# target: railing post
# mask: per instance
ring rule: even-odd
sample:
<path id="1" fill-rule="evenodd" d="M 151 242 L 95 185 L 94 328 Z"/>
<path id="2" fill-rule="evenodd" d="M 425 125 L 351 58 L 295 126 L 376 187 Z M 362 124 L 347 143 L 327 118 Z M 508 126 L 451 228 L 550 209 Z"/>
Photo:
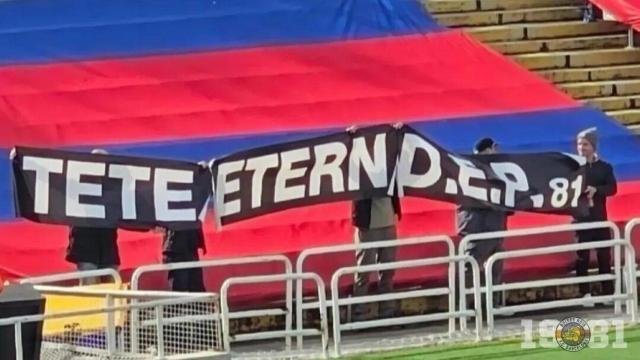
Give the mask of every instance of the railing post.
<path id="1" fill-rule="evenodd" d="M 293 279 L 286 279 L 286 306 L 287 308 L 285 318 L 285 328 L 288 333 L 292 330 L 293 306 Z M 292 336 L 288 334 L 285 338 L 285 342 L 287 351 L 291 351 L 292 341 Z"/>
<path id="2" fill-rule="evenodd" d="M 230 352 L 230 330 L 229 309 L 227 301 L 227 287 L 223 285 L 221 291 L 220 301 L 221 307 L 221 325 L 222 329 L 223 349 L 226 352 Z"/>
<path id="3" fill-rule="evenodd" d="M 109 355 L 115 354 L 116 350 L 116 344 L 115 321 L 115 314 L 113 310 L 108 310 L 106 316 L 107 328 L 106 334 L 107 350 Z M 107 309 L 113 308 L 114 304 L 113 300 L 113 296 L 107 293 L 106 298 L 106 305 Z"/>
<path id="4" fill-rule="evenodd" d="M 466 299 L 467 293 L 466 289 L 465 268 L 465 262 L 460 262 L 459 265 L 459 311 L 466 311 L 467 306 L 466 303 Z M 463 315 L 460 318 L 460 330 L 463 332 L 467 330 L 467 317 Z M 462 253 L 458 255 L 463 255 Z"/>
<path id="5" fill-rule="evenodd" d="M 23 346 L 22 335 L 22 325 L 20 321 L 17 321 L 14 325 L 14 336 L 15 344 L 16 360 L 23 360 L 23 349 L 22 344 Z"/>
<path id="6" fill-rule="evenodd" d="M 332 277 L 331 284 L 332 310 L 333 331 L 334 351 L 334 357 L 340 357 L 341 341 L 341 328 L 339 298 L 338 280 L 333 278 Z"/>
<path id="7" fill-rule="evenodd" d="M 486 261 L 484 271 L 485 275 L 486 293 L 486 313 L 488 333 L 491 340 L 493 337 L 494 324 L 493 303 L 493 286 L 492 269 L 494 265 L 493 256 Z M 475 304 L 476 307 L 481 306 L 481 304 Z"/>
<path id="8" fill-rule="evenodd" d="M 449 313 L 456 313 L 456 303 L 455 299 L 456 295 L 456 288 L 455 267 L 456 265 L 454 261 L 453 261 L 448 264 L 448 274 L 449 296 Z M 449 336 L 453 337 L 456 327 L 456 320 L 454 316 L 450 316 L 449 319 Z M 455 255 L 449 254 L 450 257 L 455 257 Z"/>
<path id="9" fill-rule="evenodd" d="M 155 307 L 156 323 L 157 347 L 157 355 L 159 359 L 164 359 L 165 355 L 164 336 L 163 309 L 164 311 L 163 305 L 159 305 Z"/>
<path id="10" fill-rule="evenodd" d="M 621 293 L 621 249 L 619 244 L 614 247 L 614 272 L 615 276 L 614 289 L 614 295 L 620 295 Z M 615 314 L 621 314 L 622 310 L 621 309 L 621 300 L 615 300 L 614 305 L 614 310 Z"/>
<path id="11" fill-rule="evenodd" d="M 303 316 L 304 316 L 302 307 L 304 298 L 303 289 L 303 279 L 297 277 L 296 282 L 296 294 L 295 292 L 296 300 L 296 329 L 299 333 L 303 328 Z M 299 334 L 296 338 L 296 345 L 298 350 L 303 350 L 303 335 Z M 299 258 L 296 264 L 296 274 L 302 273 L 302 263 Z"/>
<path id="12" fill-rule="evenodd" d="M 139 316 L 139 311 L 136 307 L 131 310 L 131 317 L 130 340 L 131 344 L 130 345 L 131 349 L 129 350 L 134 353 L 139 352 L 139 325 L 140 321 Z M 132 299 L 130 303 L 134 305 L 137 304 L 137 299 Z"/>

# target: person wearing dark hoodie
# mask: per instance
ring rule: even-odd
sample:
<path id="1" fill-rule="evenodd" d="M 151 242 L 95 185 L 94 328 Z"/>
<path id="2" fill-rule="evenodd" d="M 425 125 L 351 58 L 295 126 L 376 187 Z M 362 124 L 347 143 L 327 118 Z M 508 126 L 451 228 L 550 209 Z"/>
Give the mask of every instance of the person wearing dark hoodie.
<path id="1" fill-rule="evenodd" d="M 503 231 L 507 229 L 507 217 L 513 213 L 509 212 L 500 209 L 487 206 L 481 207 L 464 206 L 460 205 L 456 209 L 456 221 L 458 236 L 462 238 L 470 234 L 488 232 Z M 465 253 L 476 259 L 481 269 L 482 283 L 484 283 L 484 264 L 488 258 L 497 252 L 503 251 L 503 243 L 504 239 L 500 238 L 469 242 Z M 476 142 L 473 150 L 475 155 L 485 155 L 496 154 L 498 151 L 498 145 L 492 138 L 482 138 Z M 492 279 L 494 284 L 502 283 L 503 261 L 497 261 L 494 265 L 492 273 Z M 470 285 L 471 277 L 471 270 L 467 269 L 466 273 L 467 284 Z M 500 296 L 496 296 L 494 299 L 497 305 L 501 302 Z"/>
<path id="2" fill-rule="evenodd" d="M 117 241 L 117 228 L 102 228 L 71 226 L 69 233 L 69 241 L 65 260 L 76 265 L 78 271 L 87 271 L 108 268 L 118 269 L 120 263 L 120 259 Z M 100 277 L 88 277 L 80 280 L 80 285 L 93 285 L 101 282 Z M 100 149 L 95 149 L 90 153 L 101 155 L 108 155 L 107 151 Z"/>
<path id="3" fill-rule="evenodd" d="M 597 153 L 598 145 L 598 136 L 596 128 L 590 128 L 580 132 L 577 136 L 577 153 L 587 159 L 586 170 L 586 183 L 587 187 L 584 194 L 589 202 L 588 214 L 574 215 L 574 223 L 582 223 L 604 221 L 608 219 L 606 203 L 607 198 L 616 194 L 617 190 L 617 182 L 611 165 L 599 157 Z M 611 239 L 611 232 L 605 228 L 577 231 L 576 235 L 578 243 L 606 240 Z M 598 269 L 600 274 L 611 274 L 611 248 L 597 248 Z M 588 274 L 590 259 L 590 250 L 582 250 L 577 253 L 576 276 L 584 276 Z M 602 287 L 603 293 L 608 295 L 613 293 L 613 281 L 602 281 Z M 590 283 L 580 283 L 579 288 L 582 296 L 590 296 Z"/>

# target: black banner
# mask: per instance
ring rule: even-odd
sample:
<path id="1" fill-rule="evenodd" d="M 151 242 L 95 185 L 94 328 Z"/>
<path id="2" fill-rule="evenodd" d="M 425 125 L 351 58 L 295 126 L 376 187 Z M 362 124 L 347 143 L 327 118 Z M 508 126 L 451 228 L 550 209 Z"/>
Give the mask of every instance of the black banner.
<path id="1" fill-rule="evenodd" d="M 175 229 L 196 227 L 201 218 L 213 188 L 216 217 L 223 225 L 273 212 L 301 206 L 390 195 L 425 197 L 470 206 L 565 214 L 583 212 L 586 208 L 584 158 L 561 153 L 462 155 L 450 153 L 409 127 L 395 128 L 386 124 L 299 141 L 274 145 L 240 152 L 212 161 L 210 169 L 186 162 L 19 147 L 13 163 L 17 211 L 18 215 L 35 221 L 79 226 L 112 227 L 121 225 L 149 227 L 159 225 Z"/>
<path id="2" fill-rule="evenodd" d="M 504 209 L 566 214 L 581 212 L 586 209 L 586 198 L 582 196 L 586 187 L 585 178 L 585 159 L 581 157 L 557 152 L 520 154 L 459 155 L 450 153 L 409 127 L 404 127 L 397 176 L 400 194 L 441 200 L 469 206 L 485 207 L 490 206 Z"/>
<path id="3" fill-rule="evenodd" d="M 397 129 L 390 126 L 377 126 L 359 130 L 353 134 L 343 133 L 260 148 L 238 153 L 216 160 L 212 167 L 216 214 L 222 225 L 268 213 L 290 208 L 340 200 L 354 200 L 398 192 L 400 196 L 408 195 L 452 202 L 469 206 L 494 207 L 505 209 L 567 214 L 584 208 L 584 158 L 560 153 L 470 155 L 459 155 L 448 152 L 408 126 Z"/>
<path id="4" fill-rule="evenodd" d="M 116 227 L 120 225 L 134 225 L 145 227 L 159 225 L 175 229 L 192 228 L 198 226 L 211 192 L 211 177 L 208 169 L 192 163 L 177 161 L 82 153 L 44 149 L 17 147 L 13 167 L 17 212 L 19 216 L 38 222 L 95 227 Z"/>
<path id="5" fill-rule="evenodd" d="M 345 132 L 316 138 L 264 147 L 233 154 L 216 160 L 212 167 L 214 183 L 214 198 L 216 214 L 222 225 L 276 211 L 297 207 L 342 200 L 347 200 L 386 195 L 389 191 L 390 184 L 394 184 L 393 173 L 397 161 L 399 132 L 391 126 L 386 125 L 364 128 L 351 135 Z"/>

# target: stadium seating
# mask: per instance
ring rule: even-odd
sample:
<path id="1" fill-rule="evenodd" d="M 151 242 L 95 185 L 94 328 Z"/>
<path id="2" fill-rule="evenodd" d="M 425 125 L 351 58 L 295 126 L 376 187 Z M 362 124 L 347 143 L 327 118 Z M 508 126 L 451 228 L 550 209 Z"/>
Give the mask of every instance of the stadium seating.
<path id="1" fill-rule="evenodd" d="M 510 56 L 528 68 L 538 72 L 568 94 L 584 103 L 601 109 L 624 124 L 637 129 L 640 121 L 640 52 L 637 48 L 629 49 L 628 25 L 611 20 L 586 23 L 582 21 L 585 2 L 581 0 L 535 1 L 464 1 L 430 0 L 425 3 L 441 24 L 463 28 L 498 51 Z M 609 1 L 595 1 L 595 3 L 609 5 Z"/>

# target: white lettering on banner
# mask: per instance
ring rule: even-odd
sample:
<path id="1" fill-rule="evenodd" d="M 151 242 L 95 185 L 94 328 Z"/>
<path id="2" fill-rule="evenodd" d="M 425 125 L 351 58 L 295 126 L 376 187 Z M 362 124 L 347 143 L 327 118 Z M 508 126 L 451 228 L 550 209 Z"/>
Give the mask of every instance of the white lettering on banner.
<path id="1" fill-rule="evenodd" d="M 376 135 L 374 142 L 374 151 L 373 160 L 367 148 L 367 145 L 364 137 L 358 137 L 353 139 L 352 147 L 349 160 L 349 176 L 348 187 L 349 191 L 356 191 L 360 189 L 360 166 L 364 169 L 374 188 L 385 188 L 388 184 L 387 174 L 386 137 L 385 133 Z"/>
<path id="2" fill-rule="evenodd" d="M 191 201 L 193 195 L 190 190 L 168 190 L 168 184 L 172 183 L 193 184 L 194 172 L 192 171 L 160 168 L 156 168 L 154 175 L 154 202 L 156 214 L 156 220 L 163 221 L 197 221 L 197 212 L 195 208 L 173 209 L 169 209 L 169 203 L 174 202 L 184 202 Z"/>
<path id="3" fill-rule="evenodd" d="M 296 199 L 302 199 L 305 195 L 306 189 L 306 185 L 297 185 L 287 187 L 287 181 L 290 180 L 299 178 L 304 176 L 307 170 L 306 167 L 292 169 L 292 165 L 298 162 L 309 160 L 310 154 L 309 147 L 306 148 L 298 149 L 282 152 L 280 153 L 281 161 L 281 166 L 276 176 L 274 195 L 274 202 L 276 203 Z"/>
<path id="4" fill-rule="evenodd" d="M 572 182 L 571 187 L 574 191 L 574 195 L 571 204 L 572 207 L 577 207 L 578 205 L 579 198 L 581 194 L 582 185 L 583 177 L 584 176 L 580 175 Z"/>
<path id="5" fill-rule="evenodd" d="M 216 210 L 219 218 L 225 216 L 235 214 L 241 212 L 241 201 L 238 199 L 225 203 L 225 195 L 237 192 L 240 190 L 240 183 L 239 179 L 228 181 L 228 175 L 241 171 L 245 164 L 245 160 L 240 160 L 236 161 L 219 163 L 215 187 L 215 198 Z"/>
<path id="6" fill-rule="evenodd" d="M 40 214 L 48 214 L 49 210 L 49 174 L 54 173 L 62 173 L 64 164 L 63 160 L 56 159 L 25 156 L 22 161 L 22 170 L 35 171 L 34 204 L 34 212 Z"/>
<path id="7" fill-rule="evenodd" d="M 109 177 L 113 178 L 122 179 L 122 185 L 121 197 L 122 205 L 122 216 L 124 220 L 136 219 L 137 215 L 136 204 L 136 181 L 149 181 L 151 173 L 150 168 L 146 167 L 128 165 L 112 164 L 109 167 Z"/>
<path id="8" fill-rule="evenodd" d="M 414 134 L 408 133 L 404 135 L 398 167 L 398 183 L 401 188 L 405 187 L 420 188 L 426 188 L 436 183 L 440 178 L 442 174 L 440 154 L 437 149 L 422 138 Z M 425 150 L 429 159 L 430 166 L 427 172 L 423 174 L 413 174 L 411 171 L 417 149 Z"/>
<path id="9" fill-rule="evenodd" d="M 279 163 L 278 154 L 271 154 L 248 159 L 244 170 L 253 171 L 251 197 L 251 204 L 252 208 L 259 208 L 262 204 L 263 181 L 266 171 L 271 168 L 276 168 Z"/>
<path id="10" fill-rule="evenodd" d="M 483 170 L 477 168 L 471 161 L 454 156 L 449 153 L 449 157 L 459 166 L 458 182 L 463 194 L 478 200 L 487 201 L 487 191 L 485 188 L 474 186 L 470 184 L 470 179 L 486 180 L 486 176 Z"/>
<path id="11" fill-rule="evenodd" d="M 314 147 L 315 161 L 310 173 L 309 196 L 317 196 L 320 194 L 321 182 L 323 176 L 330 176 L 332 183 L 332 189 L 333 193 L 344 192 L 344 178 L 340 166 L 346 158 L 347 153 L 347 149 L 345 145 L 339 142 L 332 142 L 334 143 L 321 144 Z M 333 157 L 333 160 L 328 162 L 330 157 Z"/>
<path id="12" fill-rule="evenodd" d="M 105 219 L 105 209 L 104 205 L 94 204 L 82 204 L 79 199 L 81 195 L 98 196 L 102 196 L 102 184 L 86 183 L 81 182 L 82 175 L 97 176 L 105 176 L 105 163 L 90 162 L 69 160 L 67 164 L 66 199 L 65 211 L 67 216 Z"/>
<path id="13" fill-rule="evenodd" d="M 550 180 L 549 186 L 553 191 L 551 198 L 551 206 L 558 208 L 564 207 L 569 199 L 569 180 L 565 178 L 558 177 Z M 581 194 L 580 191 L 582 188 L 583 175 L 579 175 L 571 184 L 570 186 L 573 191 L 573 195 L 571 203 L 572 208 L 578 206 L 578 201 Z"/>
<path id="14" fill-rule="evenodd" d="M 505 185 L 505 206 L 510 207 L 515 207 L 515 197 L 516 191 L 526 192 L 529 191 L 529 186 L 526 174 L 520 166 L 511 162 L 505 162 L 493 163 L 493 161 L 490 165 L 492 169 L 500 179 L 504 181 Z"/>

